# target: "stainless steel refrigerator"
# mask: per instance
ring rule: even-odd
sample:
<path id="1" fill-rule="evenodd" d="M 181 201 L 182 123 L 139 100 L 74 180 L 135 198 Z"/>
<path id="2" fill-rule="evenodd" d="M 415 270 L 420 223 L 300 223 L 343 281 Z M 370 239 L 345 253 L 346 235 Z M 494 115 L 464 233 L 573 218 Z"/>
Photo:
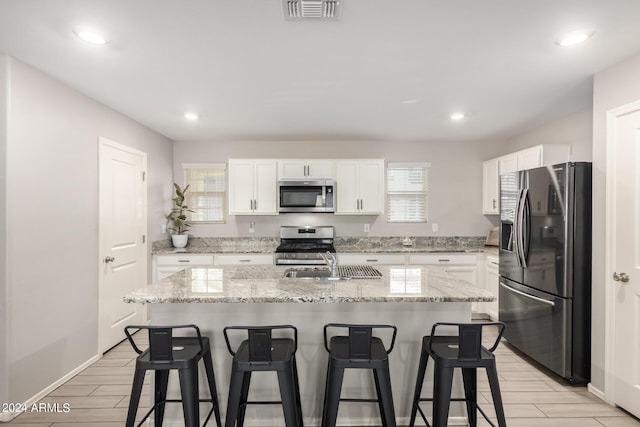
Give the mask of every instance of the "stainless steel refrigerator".
<path id="1" fill-rule="evenodd" d="M 504 336 L 508 342 L 534 360 L 573 383 L 589 382 L 590 373 L 591 285 L 591 163 L 566 163 L 500 175 L 500 236 L 499 259 L 500 284 L 499 297 L 499 319 L 507 324 Z"/>

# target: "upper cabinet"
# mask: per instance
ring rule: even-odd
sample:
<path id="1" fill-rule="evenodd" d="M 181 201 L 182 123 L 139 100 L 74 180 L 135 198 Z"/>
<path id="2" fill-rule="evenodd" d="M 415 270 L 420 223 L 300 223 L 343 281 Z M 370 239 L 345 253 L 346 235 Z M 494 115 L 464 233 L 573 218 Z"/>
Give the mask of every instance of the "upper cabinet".
<path id="1" fill-rule="evenodd" d="M 561 163 L 569 161 L 570 155 L 570 146 L 564 145 L 539 145 L 483 162 L 483 214 L 499 214 L 499 208 L 498 203 L 499 199 L 499 175 L 512 172 Z"/>
<path id="2" fill-rule="evenodd" d="M 384 213 L 384 159 L 369 159 L 367 160 L 336 160 L 336 214 L 372 214 L 376 215 Z"/>
<path id="3" fill-rule="evenodd" d="M 334 179 L 334 166 L 335 162 L 331 160 L 278 160 L 278 179 L 282 180 L 313 179 Z"/>
<path id="4" fill-rule="evenodd" d="M 277 160 L 265 159 L 229 159 L 229 215 L 277 215 Z"/>
<path id="5" fill-rule="evenodd" d="M 499 182 L 499 178 L 498 167 L 499 163 L 498 159 L 494 159 L 483 162 L 483 214 L 498 214 Z"/>

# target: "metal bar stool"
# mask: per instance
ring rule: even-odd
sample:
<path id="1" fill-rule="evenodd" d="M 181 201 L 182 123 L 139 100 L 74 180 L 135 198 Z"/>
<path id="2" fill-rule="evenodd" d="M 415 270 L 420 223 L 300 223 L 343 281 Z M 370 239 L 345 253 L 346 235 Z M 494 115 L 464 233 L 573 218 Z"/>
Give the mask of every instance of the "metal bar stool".
<path id="1" fill-rule="evenodd" d="M 282 404 L 286 427 L 303 427 L 300 393 L 295 355 L 297 348 L 297 328 L 290 325 L 277 325 L 275 326 L 233 326 L 225 327 L 223 331 L 228 350 L 233 357 L 226 417 L 225 427 L 243 426 L 247 404 Z M 251 377 L 253 371 L 275 371 L 277 375 L 281 397 L 281 401 L 247 401 Z M 229 334 L 230 330 L 246 330 L 248 338 L 242 341 L 234 352 L 230 343 Z M 288 330 L 291 337 L 273 338 L 271 333 L 275 330 Z"/>
<path id="2" fill-rule="evenodd" d="M 130 427 L 134 426 L 145 374 L 147 370 L 155 371 L 154 405 L 141 420 L 138 427 L 154 412 L 154 426 L 162 427 L 166 402 L 182 402 L 184 418 L 186 427 L 194 427 L 199 426 L 199 402 L 208 402 L 213 405 L 204 422 L 203 427 L 207 423 L 214 412 L 217 426 L 221 427 L 221 423 L 209 339 L 201 335 L 199 328 L 195 325 L 157 326 L 145 326 L 129 325 L 124 330 L 127 338 L 137 354 L 135 370 L 127 418 L 125 426 Z M 166 399 L 169 373 L 172 369 L 178 370 L 181 393 L 182 399 Z M 211 399 L 200 399 L 198 387 L 198 363 L 201 359 L 204 363 Z M 147 329 L 149 336 L 149 348 L 143 351 L 138 348 L 133 339 L 130 330 Z M 196 336 L 173 337 L 173 329 L 195 329 Z"/>
<path id="3" fill-rule="evenodd" d="M 388 325 L 360 325 L 331 323 L 324 326 L 324 343 L 329 356 L 322 422 L 321 427 L 335 427 L 340 402 L 378 402 L 383 427 L 395 427 L 396 425 L 389 369 L 388 356 L 394 346 L 397 330 L 396 326 Z M 362 369 L 372 369 L 377 397 L 373 399 L 340 398 L 343 379 L 345 369 L 349 368 Z M 373 336 L 373 329 L 392 329 L 393 332 L 388 350 L 381 338 Z M 328 331 L 332 328 L 348 328 L 348 336 L 335 335 L 328 339 Z"/>
<path id="4" fill-rule="evenodd" d="M 501 322 L 471 323 L 434 323 L 430 335 L 423 337 L 421 354 L 414 394 L 409 427 L 414 427 L 418 411 L 426 425 L 430 426 L 424 413 L 418 404 L 424 401 L 433 401 L 433 427 L 446 427 L 448 418 L 450 401 L 465 401 L 469 425 L 473 427 L 477 426 L 477 411 L 479 411 L 491 426 L 495 427 L 484 412 L 477 404 L 477 368 L 485 368 L 487 373 L 499 427 L 506 427 L 504 412 L 500 391 L 495 358 L 493 351 L 497 348 L 505 328 L 505 324 Z M 420 397 L 429 356 L 434 360 L 434 374 L 433 397 L 424 399 Z M 451 393 L 454 368 L 461 368 L 465 394 L 465 398 L 451 398 Z M 482 332 L 484 327 L 498 326 L 498 335 L 492 346 L 488 349 L 482 345 Z M 458 335 L 436 335 L 437 329 L 444 326 L 458 328 Z"/>

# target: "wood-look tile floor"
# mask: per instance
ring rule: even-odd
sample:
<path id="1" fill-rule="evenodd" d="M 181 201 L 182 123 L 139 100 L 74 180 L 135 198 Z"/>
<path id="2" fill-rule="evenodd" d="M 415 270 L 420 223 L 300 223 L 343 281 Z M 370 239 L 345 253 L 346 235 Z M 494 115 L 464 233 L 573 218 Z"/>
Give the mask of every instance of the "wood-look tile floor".
<path id="1" fill-rule="evenodd" d="M 610 406 L 588 392 L 584 386 L 571 386 L 559 380 L 546 371 L 530 363 L 520 354 L 508 346 L 501 344 L 496 351 L 500 381 L 508 427 L 640 427 L 640 421 L 618 408 Z M 132 379 L 135 355 L 127 342 L 123 342 L 107 353 L 98 361 L 44 398 L 42 402 L 70 404 L 71 410 L 67 413 L 23 413 L 7 424 L 25 427 L 120 427 L 124 425 Z M 478 377 L 479 403 L 492 419 L 495 415 L 491 403 L 491 395 L 487 382 L 480 373 Z M 143 334 L 137 334 L 135 339 L 143 349 L 148 345 Z M 150 394 L 150 381 L 148 377 L 142 394 Z M 479 415 L 479 426 L 489 426 Z M 141 405 L 148 405 L 149 399 L 142 397 Z M 138 413 L 147 413 L 142 406 Z M 211 422 L 207 425 L 216 425 Z"/>

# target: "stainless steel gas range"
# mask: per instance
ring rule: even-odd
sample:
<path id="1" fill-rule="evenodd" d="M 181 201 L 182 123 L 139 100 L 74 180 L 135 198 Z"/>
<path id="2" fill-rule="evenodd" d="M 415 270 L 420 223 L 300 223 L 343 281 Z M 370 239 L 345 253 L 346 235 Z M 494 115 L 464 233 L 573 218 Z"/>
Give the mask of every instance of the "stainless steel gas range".
<path id="1" fill-rule="evenodd" d="M 328 252 L 335 253 L 335 249 L 333 244 L 334 236 L 334 228 L 331 226 L 303 226 L 299 227 L 295 226 L 282 226 L 280 230 L 281 243 L 276 250 L 275 259 L 276 265 L 324 265 L 325 262 L 319 254 Z"/>

